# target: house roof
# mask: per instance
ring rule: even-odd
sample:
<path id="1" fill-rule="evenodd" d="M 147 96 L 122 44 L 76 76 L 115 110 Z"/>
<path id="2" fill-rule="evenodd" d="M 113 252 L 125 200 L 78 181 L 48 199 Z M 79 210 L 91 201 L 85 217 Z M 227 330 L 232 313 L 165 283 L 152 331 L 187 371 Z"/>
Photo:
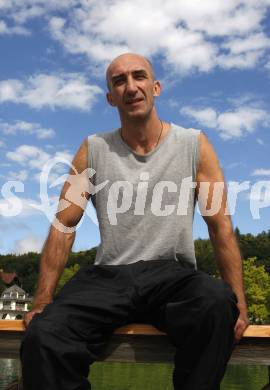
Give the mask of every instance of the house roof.
<path id="1" fill-rule="evenodd" d="M 0 271 L 0 279 L 2 279 L 2 281 L 6 284 L 11 284 L 15 278 L 18 278 L 17 274 L 14 272 L 9 273 L 7 272 Z"/>
<path id="2" fill-rule="evenodd" d="M 17 285 L 14 285 L 8 288 L 3 291 L 2 295 L 6 293 L 15 292 L 17 292 L 21 294 L 26 294 L 26 292 L 21 288 Z"/>

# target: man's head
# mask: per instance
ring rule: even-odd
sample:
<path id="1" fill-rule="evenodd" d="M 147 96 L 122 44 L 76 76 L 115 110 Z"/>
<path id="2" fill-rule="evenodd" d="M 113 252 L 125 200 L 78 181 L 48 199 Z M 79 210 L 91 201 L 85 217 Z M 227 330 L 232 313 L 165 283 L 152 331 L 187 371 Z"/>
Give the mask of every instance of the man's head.
<path id="1" fill-rule="evenodd" d="M 108 88 L 107 99 L 110 105 L 117 107 L 121 118 L 125 117 L 131 119 L 147 117 L 151 112 L 154 106 L 154 97 L 160 95 L 161 87 L 159 81 L 155 80 L 154 72 L 151 62 L 143 56 L 131 53 L 127 53 L 119 56 L 113 60 L 107 69 L 106 76 Z"/>

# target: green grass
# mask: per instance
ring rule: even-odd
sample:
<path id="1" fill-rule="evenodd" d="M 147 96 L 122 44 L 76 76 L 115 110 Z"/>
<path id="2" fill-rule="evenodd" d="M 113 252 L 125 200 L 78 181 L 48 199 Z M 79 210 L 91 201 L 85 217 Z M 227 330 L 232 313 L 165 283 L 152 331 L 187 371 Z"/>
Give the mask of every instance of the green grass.
<path id="1" fill-rule="evenodd" d="M 120 363 L 108 363 L 96 362 L 91 368 L 90 378 L 93 390 L 173 390 L 172 381 L 172 374 L 173 366 L 169 364 Z M 233 365 L 227 367 L 226 373 L 221 385 L 221 390 L 259 390 L 267 383 L 268 377 L 267 368 L 262 366 L 243 366 Z"/>

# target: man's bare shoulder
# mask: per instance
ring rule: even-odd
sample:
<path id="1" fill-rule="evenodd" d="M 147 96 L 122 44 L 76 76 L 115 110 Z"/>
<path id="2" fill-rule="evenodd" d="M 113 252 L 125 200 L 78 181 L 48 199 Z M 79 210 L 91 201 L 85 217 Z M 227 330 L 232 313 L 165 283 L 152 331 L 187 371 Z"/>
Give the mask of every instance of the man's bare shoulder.
<path id="1" fill-rule="evenodd" d="M 82 142 L 73 159 L 72 164 L 77 171 L 78 172 L 80 173 L 85 170 L 88 166 L 88 138 L 85 138 Z"/>
<path id="2" fill-rule="evenodd" d="M 223 176 L 217 154 L 213 146 L 206 135 L 202 130 L 199 135 L 199 163 L 197 173 L 197 182 L 203 181 L 214 180 L 218 181 L 223 180 Z"/>

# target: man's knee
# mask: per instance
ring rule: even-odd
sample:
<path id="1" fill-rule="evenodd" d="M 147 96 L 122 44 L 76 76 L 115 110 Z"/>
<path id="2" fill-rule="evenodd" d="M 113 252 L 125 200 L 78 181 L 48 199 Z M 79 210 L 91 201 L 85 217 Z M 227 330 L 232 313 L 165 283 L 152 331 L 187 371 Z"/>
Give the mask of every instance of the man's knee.
<path id="1" fill-rule="evenodd" d="M 215 294 L 211 297 L 213 297 L 217 303 L 224 303 L 233 301 L 234 303 L 238 302 L 235 294 L 230 285 L 222 279 L 220 279 L 212 278 L 212 285 L 210 285 L 210 295 Z"/>
<path id="2" fill-rule="evenodd" d="M 67 325 L 63 322 L 56 323 L 42 317 L 42 314 L 36 314 L 31 321 L 27 328 L 21 344 L 21 348 L 20 352 L 22 360 L 26 355 L 32 355 L 32 359 L 36 357 L 37 359 L 43 352 L 55 354 L 60 354 L 63 347 L 67 341 Z"/>
<path id="3" fill-rule="evenodd" d="M 38 351 L 46 338 L 46 326 L 43 321 L 38 319 L 34 317 L 28 326 L 25 332 L 25 334 L 22 341 L 21 348 L 21 353 L 25 352 L 24 351 L 28 354 L 33 352 L 34 350 Z"/>
<path id="4" fill-rule="evenodd" d="M 233 317 L 234 322 L 238 316 L 239 312 L 237 305 L 237 297 L 235 293 L 229 284 L 222 279 L 218 279 L 210 277 L 201 285 L 201 294 L 203 298 L 203 310 L 208 310 L 213 314 L 217 314 L 219 315 L 225 311 L 226 312 L 232 313 L 232 319 Z M 229 319 L 231 316 L 227 316 Z"/>

